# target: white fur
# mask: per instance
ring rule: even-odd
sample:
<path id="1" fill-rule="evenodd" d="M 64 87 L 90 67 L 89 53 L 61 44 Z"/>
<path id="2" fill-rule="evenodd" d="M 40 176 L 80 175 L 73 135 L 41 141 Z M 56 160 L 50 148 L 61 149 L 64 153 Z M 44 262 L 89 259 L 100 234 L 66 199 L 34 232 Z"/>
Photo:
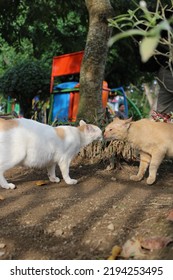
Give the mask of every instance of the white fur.
<path id="1" fill-rule="evenodd" d="M 48 175 L 51 182 L 59 182 L 60 180 L 55 174 L 55 168 L 57 163 L 59 165 L 63 178 L 67 184 L 76 184 L 78 180 L 71 179 L 69 176 L 69 167 L 72 159 L 79 151 L 83 147 L 95 140 L 100 140 L 102 137 L 102 133 L 99 127 L 87 124 L 83 121 L 80 121 L 80 127 L 64 126 L 59 126 L 63 132 L 63 135 L 59 135 L 55 128 L 32 120 L 21 118 L 23 119 L 16 119 L 17 124 L 18 125 L 8 129 L 0 130 L 0 184 L 3 188 L 10 189 L 15 188 L 15 185 L 7 182 L 3 175 L 5 171 L 19 164 L 25 166 L 38 168 L 47 167 Z"/>

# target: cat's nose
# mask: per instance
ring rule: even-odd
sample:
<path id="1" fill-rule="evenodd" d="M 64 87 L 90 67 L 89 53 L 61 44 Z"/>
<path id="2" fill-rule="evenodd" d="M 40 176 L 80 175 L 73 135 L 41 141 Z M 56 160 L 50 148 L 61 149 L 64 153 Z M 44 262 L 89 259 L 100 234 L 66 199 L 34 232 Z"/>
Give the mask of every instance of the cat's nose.
<path id="1" fill-rule="evenodd" d="M 105 138 L 107 137 L 107 133 L 105 131 L 103 135 L 104 135 L 104 139 Z"/>

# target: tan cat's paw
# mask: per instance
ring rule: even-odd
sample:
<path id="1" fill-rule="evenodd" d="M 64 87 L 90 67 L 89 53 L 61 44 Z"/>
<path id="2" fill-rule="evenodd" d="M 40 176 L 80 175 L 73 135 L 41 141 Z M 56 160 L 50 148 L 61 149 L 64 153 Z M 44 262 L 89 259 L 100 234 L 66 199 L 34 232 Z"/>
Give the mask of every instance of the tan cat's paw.
<path id="1" fill-rule="evenodd" d="M 130 175 L 130 180 L 137 181 L 139 181 L 143 178 L 136 176 L 138 175 L 132 175 L 131 177 Z"/>
<path id="2" fill-rule="evenodd" d="M 147 179 L 147 183 L 148 185 L 152 185 L 155 181 L 155 178 L 148 177 Z"/>

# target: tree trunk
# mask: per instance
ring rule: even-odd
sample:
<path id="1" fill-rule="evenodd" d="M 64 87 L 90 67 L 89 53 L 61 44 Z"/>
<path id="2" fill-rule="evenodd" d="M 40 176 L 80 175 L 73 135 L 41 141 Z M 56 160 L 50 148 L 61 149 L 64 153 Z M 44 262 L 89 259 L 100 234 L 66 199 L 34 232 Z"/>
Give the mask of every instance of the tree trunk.
<path id="1" fill-rule="evenodd" d="M 85 50 L 80 73 L 80 93 L 81 97 L 80 101 L 78 118 L 83 118 L 87 121 L 91 122 L 98 123 L 103 119 L 102 94 L 102 85 L 104 78 L 105 67 L 107 56 L 108 48 L 107 44 L 111 34 L 111 29 L 108 25 L 108 19 L 113 16 L 113 9 L 111 5 L 109 0 L 85 0 L 86 5 L 89 13 L 89 28 Z"/>

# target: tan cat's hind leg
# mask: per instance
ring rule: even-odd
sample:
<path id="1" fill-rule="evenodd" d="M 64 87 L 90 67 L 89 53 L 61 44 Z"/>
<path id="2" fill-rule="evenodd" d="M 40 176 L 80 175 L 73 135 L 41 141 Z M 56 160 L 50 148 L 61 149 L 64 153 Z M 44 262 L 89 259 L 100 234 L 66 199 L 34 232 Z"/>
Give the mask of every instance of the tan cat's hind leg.
<path id="1" fill-rule="evenodd" d="M 150 185 L 154 183 L 156 179 L 157 171 L 161 163 L 165 156 L 165 153 L 163 153 L 159 151 L 159 153 L 157 152 L 153 153 L 152 156 L 149 168 L 149 177 L 147 179 L 147 184 Z"/>
<path id="2" fill-rule="evenodd" d="M 130 180 L 137 181 L 141 181 L 143 178 L 148 167 L 151 160 L 151 156 L 148 154 L 141 152 L 140 155 L 140 163 L 138 173 L 139 174 L 130 176 Z"/>

